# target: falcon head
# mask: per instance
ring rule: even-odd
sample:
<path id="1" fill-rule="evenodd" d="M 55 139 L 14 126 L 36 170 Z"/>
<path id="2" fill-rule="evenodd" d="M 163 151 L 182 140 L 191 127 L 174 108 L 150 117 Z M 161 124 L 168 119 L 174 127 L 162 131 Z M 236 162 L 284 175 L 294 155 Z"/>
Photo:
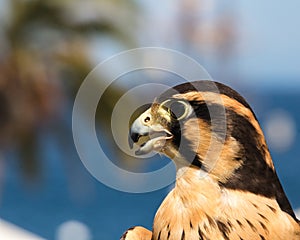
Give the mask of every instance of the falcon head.
<path id="1" fill-rule="evenodd" d="M 135 153 L 138 155 L 142 155 L 154 151 L 163 153 L 173 159 L 179 154 L 179 148 L 181 141 L 183 124 L 194 115 L 194 110 L 188 101 L 182 98 L 176 98 L 174 94 L 173 97 L 162 98 L 156 99 L 149 109 L 148 109 L 137 118 L 133 123 L 130 130 L 130 140 L 129 142 L 132 148 L 134 143 L 138 145 L 138 149 Z"/>
<path id="2" fill-rule="evenodd" d="M 137 155 L 147 154 L 152 151 L 163 153 L 172 159 L 178 167 L 184 165 L 193 165 L 209 171 L 223 165 L 224 163 L 217 164 L 222 158 L 231 169 L 223 172 L 221 168 L 216 173 L 218 178 L 224 180 L 241 164 L 241 158 L 245 150 L 242 145 L 247 139 L 241 139 L 246 136 L 247 131 L 252 130 L 253 136 L 253 145 L 258 146 L 257 141 L 264 141 L 263 136 L 260 136 L 260 129 L 256 129 L 254 126 L 249 130 L 245 124 L 251 121 L 256 122 L 254 115 L 246 101 L 236 92 L 230 88 L 220 83 L 208 81 L 199 81 L 195 82 L 182 84 L 168 90 L 154 100 L 153 104 L 136 119 L 131 126 L 130 131 L 130 141 L 131 148 L 134 144 L 138 146 Z"/>
<path id="3" fill-rule="evenodd" d="M 187 167 L 198 168 L 218 183 L 220 187 L 249 192 L 276 199 L 282 209 L 295 217 L 290 205 L 286 197 L 276 174 L 270 154 L 262 131 L 254 113 L 244 98 L 231 88 L 220 83 L 209 81 L 197 81 L 178 85 L 168 90 L 154 100 L 150 107 L 136 118 L 130 128 L 130 145 L 139 147 L 135 154 L 142 155 L 154 151 L 164 154 L 174 161 L 178 170 L 183 166 Z"/>

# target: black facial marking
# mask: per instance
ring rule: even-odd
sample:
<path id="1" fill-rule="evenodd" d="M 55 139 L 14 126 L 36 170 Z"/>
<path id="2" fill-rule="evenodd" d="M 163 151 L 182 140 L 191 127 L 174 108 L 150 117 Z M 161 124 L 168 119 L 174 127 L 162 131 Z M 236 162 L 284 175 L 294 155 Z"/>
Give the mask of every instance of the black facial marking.
<path id="1" fill-rule="evenodd" d="M 219 104 L 212 104 L 206 105 L 208 104 L 202 101 L 191 101 L 189 102 L 193 108 L 195 114 L 197 118 L 199 118 L 205 121 L 210 127 L 210 131 L 211 131 L 219 137 L 219 138 L 224 139 L 226 138 L 226 129 L 227 131 L 226 124 L 226 112 L 224 106 L 223 106 Z"/>
<path id="2" fill-rule="evenodd" d="M 190 103 L 194 110 L 197 118 L 200 118 L 206 122 L 211 128 L 207 130 L 212 132 L 222 139 L 225 139 L 226 135 L 226 117 L 224 117 L 225 112 L 223 107 L 217 104 L 213 104 L 208 108 L 206 103 L 194 101 Z M 202 164 L 202 160 L 200 158 L 193 149 L 193 145 L 192 140 L 187 139 L 185 136 L 181 135 L 181 122 L 177 121 L 176 119 L 172 119 L 171 123 L 169 126 L 169 130 L 170 128 L 174 137 L 172 141 L 174 145 L 180 153 L 186 160 L 191 162 L 191 165 L 196 166 L 200 168 L 205 171 L 207 171 Z M 213 122 L 211 122 L 210 115 L 211 114 L 215 115 L 214 116 Z M 200 139 L 196 139 L 193 141 L 201 141 L 201 135 L 199 137 Z"/>
<path id="3" fill-rule="evenodd" d="M 174 138 L 173 142 L 178 151 L 179 151 L 180 155 L 184 157 L 184 159 L 185 159 L 190 162 L 191 165 L 200 168 L 205 171 L 204 167 L 201 162 L 201 160 L 197 154 L 193 149 L 192 144 L 193 143 L 184 136 L 178 135 L 176 135 L 172 132 L 174 136 Z M 176 132 L 179 133 L 179 131 Z M 176 144 L 180 143 L 179 144 L 179 145 Z M 179 141 L 178 139 L 179 137 Z"/>
<path id="4" fill-rule="evenodd" d="M 211 121 L 211 117 L 207 104 L 203 101 L 191 101 L 189 102 L 192 107 L 197 118 L 200 118 L 208 123 L 212 122 Z"/>
<path id="5" fill-rule="evenodd" d="M 276 173 L 265 161 L 265 152 L 259 145 L 259 136 L 253 125 L 245 118 L 239 115 L 235 112 L 231 110 L 227 110 L 228 122 L 228 131 L 230 131 L 230 135 L 236 139 L 243 147 L 244 154 L 243 159 L 243 164 L 240 168 L 236 169 L 234 174 L 230 177 L 226 183 L 220 183 L 220 185 L 230 189 L 234 189 L 247 191 L 270 198 L 275 198 L 277 201 L 281 209 L 289 214 L 294 218 L 296 218 L 289 202 L 280 183 Z"/>
<path id="6" fill-rule="evenodd" d="M 226 116 L 224 119 L 224 114 L 225 114 L 223 106 L 216 104 L 212 104 L 208 110 L 206 103 L 199 102 L 195 101 L 196 102 L 190 102 L 195 112 L 197 118 L 201 118 L 202 120 L 206 121 L 211 128 L 209 130 L 213 132 L 222 139 L 225 139 L 226 135 L 226 122 L 225 124 Z M 181 135 L 181 122 L 177 121 L 176 119 L 172 119 L 171 123 L 169 126 L 169 130 L 170 128 L 174 137 L 172 141 L 174 145 L 180 153 L 186 160 L 190 161 L 192 165 L 196 166 L 205 170 L 198 155 L 194 151 L 192 145 L 194 144 L 188 139 L 184 136 Z M 213 124 L 210 118 L 210 114 L 214 114 Z M 198 138 L 193 141 L 201 141 L 201 135 L 199 140 Z"/>

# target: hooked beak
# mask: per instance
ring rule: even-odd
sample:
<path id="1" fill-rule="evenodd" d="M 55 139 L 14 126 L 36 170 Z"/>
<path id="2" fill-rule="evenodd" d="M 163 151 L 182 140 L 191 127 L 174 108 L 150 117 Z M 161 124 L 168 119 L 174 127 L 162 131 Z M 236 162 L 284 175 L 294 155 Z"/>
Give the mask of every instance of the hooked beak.
<path id="1" fill-rule="evenodd" d="M 135 143 L 139 147 L 135 152 L 136 155 L 142 155 L 150 153 L 152 151 L 159 151 L 165 144 L 166 140 L 174 138 L 170 131 L 169 131 L 159 124 L 153 124 L 151 115 L 150 110 L 148 110 L 142 114 L 135 120 L 131 126 L 129 133 L 129 140 L 128 138 L 130 148 L 132 149 Z"/>

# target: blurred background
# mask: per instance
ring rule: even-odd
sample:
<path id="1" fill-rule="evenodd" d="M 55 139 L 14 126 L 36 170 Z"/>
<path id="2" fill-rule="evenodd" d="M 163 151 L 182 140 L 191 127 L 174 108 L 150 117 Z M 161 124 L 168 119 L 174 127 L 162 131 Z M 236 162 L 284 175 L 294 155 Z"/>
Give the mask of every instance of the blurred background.
<path id="1" fill-rule="evenodd" d="M 167 0 L 159 2 L 150 1 L 86 0 L 0 0 L 0 218 L 38 235 L 42 238 L 59 240 L 118 239 L 124 230 L 133 225 L 144 225 L 150 229 L 156 209 L 170 189 L 169 187 L 151 193 L 137 194 L 120 192 L 107 187 L 92 177 L 80 161 L 73 142 L 71 125 L 73 103 L 80 85 L 89 72 L 100 62 L 122 51 L 137 47 L 153 46 L 171 48 L 182 52 L 195 59 L 204 66 L 215 80 L 228 84 L 244 95 L 256 113 L 265 133 L 278 174 L 294 209 L 300 208 L 300 182 L 299 178 L 300 160 L 300 111 L 300 60 L 299 1 L 293 0 L 284 3 L 270 0 L 260 1 L 231 0 L 226 2 L 215 0 Z M 129 88 L 117 82 L 110 86 L 101 100 L 104 107 L 97 115 L 96 123 L 102 136 L 101 142 L 114 157 L 116 163 L 129 168 L 152 168 L 151 163 L 131 161 L 121 153 L 112 140 L 109 130 L 110 117 L 115 103 Z M 106 76 L 99 76 L 100 87 L 107 81 Z"/>

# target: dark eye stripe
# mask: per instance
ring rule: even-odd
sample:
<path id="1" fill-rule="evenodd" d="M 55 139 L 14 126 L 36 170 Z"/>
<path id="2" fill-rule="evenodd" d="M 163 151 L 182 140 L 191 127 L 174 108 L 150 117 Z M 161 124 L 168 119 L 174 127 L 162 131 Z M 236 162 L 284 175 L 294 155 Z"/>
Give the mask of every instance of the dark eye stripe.
<path id="1" fill-rule="evenodd" d="M 283 189 L 279 181 L 276 173 L 266 162 L 266 153 L 267 149 L 262 148 L 261 142 L 261 138 L 249 120 L 232 110 L 227 110 L 227 115 L 229 130 L 228 134 L 240 142 L 244 149 L 243 165 L 235 171 L 235 174 L 225 183 L 220 183 L 227 188 L 248 191 L 260 195 L 268 197 L 274 197 L 277 201 L 281 209 L 295 218 L 293 211 L 287 197 L 283 194 Z"/>
<path id="2" fill-rule="evenodd" d="M 264 138 L 262 138 L 253 125 L 256 120 L 253 115 L 252 120 L 243 116 L 239 113 L 230 108 L 226 108 L 226 119 L 224 119 L 223 110 L 224 106 L 217 104 L 210 104 L 208 109 L 207 102 L 201 101 L 191 101 L 190 103 L 194 110 L 196 117 L 206 121 L 211 126 L 212 117 L 210 114 L 209 110 L 213 109 L 215 119 L 213 119 L 219 123 L 214 125 L 216 129 L 210 129 L 215 133 L 216 133 L 222 137 L 231 136 L 241 143 L 244 148 L 245 155 L 243 156 L 245 165 L 236 170 L 236 173 L 225 183 L 219 183 L 222 185 L 231 189 L 237 189 L 247 191 L 268 197 L 274 197 L 278 202 L 282 210 L 293 216 L 293 212 L 286 196 L 278 193 L 283 192 L 277 190 L 282 189 L 281 185 L 274 170 L 266 163 L 266 152 L 268 149 L 263 149 Z M 222 124 L 226 124 L 226 130 L 224 133 L 224 127 L 219 128 Z M 273 182 L 271 186 L 267 183 Z"/>

